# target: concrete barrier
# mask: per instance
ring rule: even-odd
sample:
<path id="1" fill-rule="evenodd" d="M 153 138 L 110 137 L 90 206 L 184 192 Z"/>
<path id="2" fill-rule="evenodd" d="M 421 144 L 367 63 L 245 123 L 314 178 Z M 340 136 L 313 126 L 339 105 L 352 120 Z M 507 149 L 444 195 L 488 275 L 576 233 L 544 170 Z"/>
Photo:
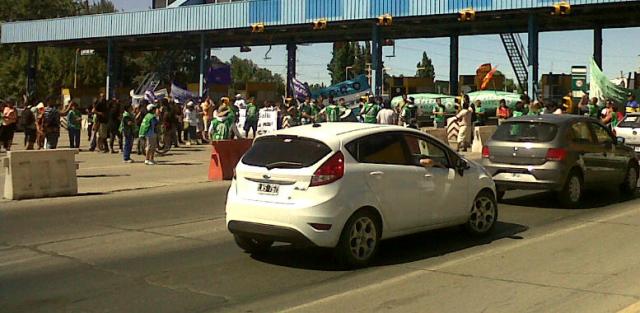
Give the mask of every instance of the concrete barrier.
<path id="1" fill-rule="evenodd" d="M 481 153 L 483 147 L 489 140 L 493 135 L 497 129 L 497 126 L 481 126 L 479 127 L 475 127 L 474 132 L 474 138 L 472 146 L 472 152 Z"/>
<path id="2" fill-rule="evenodd" d="M 447 131 L 445 128 L 441 128 L 425 127 L 426 128 L 421 128 L 421 131 L 431 135 L 446 144 L 450 144 L 447 136 Z"/>
<path id="3" fill-rule="evenodd" d="M 77 195 L 78 191 L 77 178 L 76 171 L 78 167 L 75 161 L 75 155 L 79 152 L 75 149 L 62 149 L 58 150 L 20 151 L 9 151 L 7 157 L 2 159 L 2 166 L 5 171 L 4 199 L 15 200 Z"/>

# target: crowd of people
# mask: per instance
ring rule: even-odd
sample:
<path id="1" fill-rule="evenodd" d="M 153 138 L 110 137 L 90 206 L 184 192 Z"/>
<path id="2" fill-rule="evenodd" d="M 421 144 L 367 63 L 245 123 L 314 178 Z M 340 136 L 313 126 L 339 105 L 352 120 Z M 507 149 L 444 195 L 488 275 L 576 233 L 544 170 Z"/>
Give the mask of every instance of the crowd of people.
<path id="1" fill-rule="evenodd" d="M 634 94 L 628 93 L 628 100 L 625 105 L 625 113 L 620 112 L 616 103 L 612 100 L 607 100 L 602 105 L 599 99 L 585 94 L 576 105 L 571 95 L 564 96 L 560 104 L 553 102 L 545 102 L 541 100 L 531 101 L 528 96 L 523 95 L 513 108 L 509 108 L 505 100 L 501 99 L 495 115 L 500 125 L 509 118 L 527 115 L 556 114 L 571 114 L 584 115 L 599 120 L 608 127 L 614 129 L 627 113 L 640 112 L 639 105 Z M 467 151 L 471 144 L 471 130 L 473 126 L 482 126 L 487 123 L 488 117 L 481 101 L 477 100 L 472 103 L 467 95 L 463 95 L 462 102 L 455 116 L 459 125 L 458 142 L 458 151 Z M 444 108 L 439 102 L 433 112 L 435 127 L 445 127 L 444 118 L 438 118 L 443 115 Z"/>
<path id="2" fill-rule="evenodd" d="M 59 111 L 55 96 L 37 104 L 26 103 L 19 117 L 14 98 L 0 102 L 0 146 L 9 152 L 18 124 L 24 131 L 24 149 L 57 149 L 62 124 L 61 115 L 66 123 L 69 139 L 69 147 L 80 149 L 81 131 L 86 125 L 89 150 L 107 153 L 121 153 L 124 163 L 134 162 L 131 156 L 136 145 L 137 154 L 144 155 L 146 165 L 155 165 L 155 153 L 159 145 L 165 146 L 196 145 L 219 140 L 228 140 L 236 138 L 255 138 L 261 113 L 271 111 L 276 117 L 277 129 L 324 122 L 356 122 L 377 124 L 396 125 L 412 128 L 418 128 L 418 109 L 414 98 L 405 95 L 395 107 L 381 97 L 365 96 L 350 105 L 342 98 L 336 100 L 332 97 L 307 98 L 302 101 L 288 98 L 281 102 L 265 101 L 260 106 L 252 96 L 245 99 L 240 93 L 234 97 L 222 97 L 218 102 L 208 97 L 202 101 L 195 99 L 189 100 L 185 103 L 171 98 L 145 99 L 134 105 L 130 103 L 122 104 L 119 99 L 107 100 L 104 94 L 100 94 L 91 106 L 83 112 L 88 116 L 83 127 L 83 113 L 73 100 Z M 624 117 L 612 100 L 606 101 L 606 105 L 601 105 L 598 98 L 586 95 L 575 105 L 569 95 L 558 106 L 555 102 L 531 101 L 526 95 L 511 109 L 502 99 L 494 115 L 499 124 L 512 117 L 545 114 L 584 114 L 600 120 L 612 128 Z M 471 129 L 488 124 L 489 117 L 480 100 L 472 102 L 468 95 L 463 95 L 457 103 L 455 118 L 459 126 L 458 139 L 458 151 L 466 151 L 471 145 Z M 447 126 L 447 109 L 437 98 L 432 113 L 433 127 L 442 128 Z M 633 95 L 629 94 L 626 112 L 639 112 L 638 103 Z M 244 124 L 239 126 L 241 111 L 245 112 Z"/>

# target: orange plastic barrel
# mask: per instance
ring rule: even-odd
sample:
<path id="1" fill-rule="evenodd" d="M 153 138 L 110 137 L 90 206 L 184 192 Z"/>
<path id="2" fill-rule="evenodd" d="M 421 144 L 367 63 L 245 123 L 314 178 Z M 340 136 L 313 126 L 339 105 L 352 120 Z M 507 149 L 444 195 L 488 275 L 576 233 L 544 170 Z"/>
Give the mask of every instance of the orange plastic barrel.
<path id="1" fill-rule="evenodd" d="M 241 139 L 237 140 L 232 140 L 212 141 L 212 149 L 208 179 L 212 181 L 232 180 L 233 174 L 234 169 L 244 154 L 248 151 L 252 144 L 253 140 L 251 139 Z"/>

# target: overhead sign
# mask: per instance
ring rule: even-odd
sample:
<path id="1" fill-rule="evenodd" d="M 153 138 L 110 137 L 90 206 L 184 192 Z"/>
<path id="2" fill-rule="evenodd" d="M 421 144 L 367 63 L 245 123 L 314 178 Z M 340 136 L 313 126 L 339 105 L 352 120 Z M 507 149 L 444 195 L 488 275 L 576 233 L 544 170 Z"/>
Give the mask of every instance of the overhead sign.
<path id="1" fill-rule="evenodd" d="M 587 85 L 587 66 L 573 66 L 571 71 L 572 75 L 572 98 L 582 98 L 586 93 L 589 89 Z"/>

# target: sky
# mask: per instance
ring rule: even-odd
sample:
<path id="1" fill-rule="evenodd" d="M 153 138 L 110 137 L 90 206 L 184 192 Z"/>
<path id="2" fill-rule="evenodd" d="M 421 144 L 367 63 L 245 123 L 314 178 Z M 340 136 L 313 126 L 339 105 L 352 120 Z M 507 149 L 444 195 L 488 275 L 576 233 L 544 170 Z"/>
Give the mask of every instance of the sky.
<path id="1" fill-rule="evenodd" d="M 593 31 L 544 32 L 540 34 L 539 53 L 540 74 L 551 73 L 570 73 L 573 65 L 588 65 L 593 52 Z M 383 52 L 385 65 L 389 69 L 387 74 L 396 76 L 400 75 L 411 76 L 415 75 L 416 65 L 421 59 L 424 50 L 433 61 L 437 80 L 449 80 L 449 38 L 444 38 L 426 39 L 396 40 L 395 57 L 387 57 L 393 54 L 393 47 L 385 47 Z M 640 40 L 628 40 L 632 38 L 640 38 L 640 28 L 603 29 L 603 66 L 605 74 L 611 78 L 620 77 L 622 71 L 626 74 L 631 71 L 640 71 Z M 468 36 L 460 37 L 459 74 L 474 74 L 479 65 L 486 63 L 492 63 L 509 78 L 515 78 L 505 51 L 498 35 L 489 35 L 485 36 Z M 330 79 L 326 66 L 331 60 L 331 43 L 302 46 L 298 48 L 297 70 L 299 79 L 311 83 L 329 83 Z M 286 75 L 286 51 L 284 46 L 274 46 L 267 56 L 268 47 L 253 47 L 251 53 L 240 53 L 238 48 L 213 49 L 212 53 L 222 60 L 227 61 L 234 55 L 244 58 L 250 59 L 260 66 L 282 75 Z M 151 0 L 112 0 L 118 9 L 124 11 L 145 10 L 151 6 Z M 521 34 L 524 44 L 527 44 L 526 34 Z"/>

